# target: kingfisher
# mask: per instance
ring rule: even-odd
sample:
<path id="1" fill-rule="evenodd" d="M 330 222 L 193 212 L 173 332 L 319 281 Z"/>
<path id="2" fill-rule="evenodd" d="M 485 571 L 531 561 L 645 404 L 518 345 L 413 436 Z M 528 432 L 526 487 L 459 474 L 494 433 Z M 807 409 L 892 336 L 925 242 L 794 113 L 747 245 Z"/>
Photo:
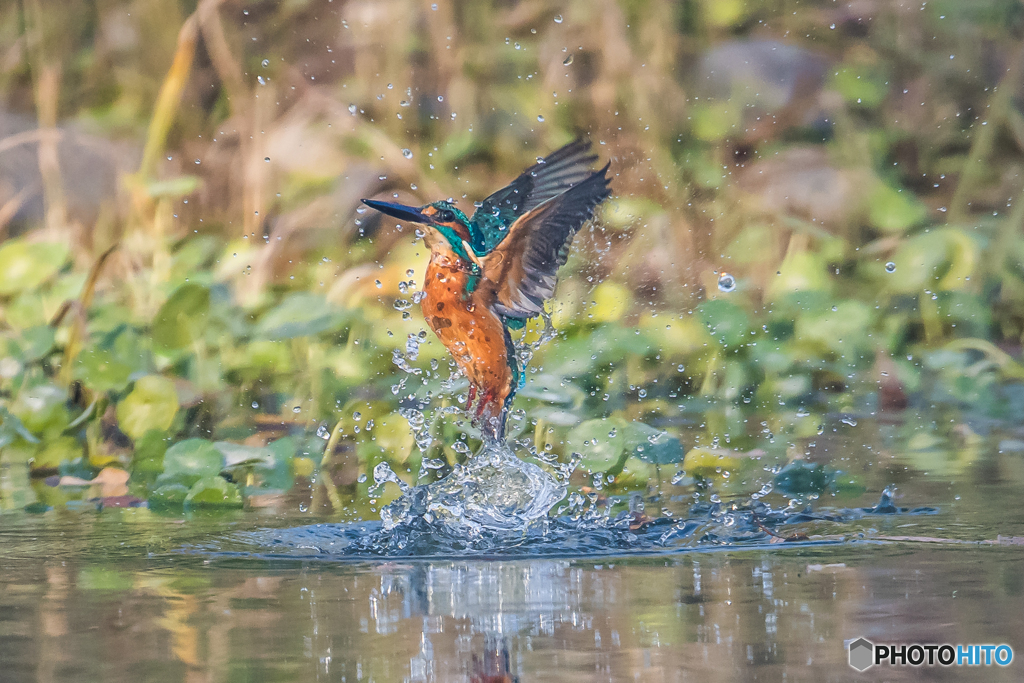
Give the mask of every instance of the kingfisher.
<path id="1" fill-rule="evenodd" d="M 469 381 L 467 409 L 487 442 L 496 443 L 504 439 L 507 418 L 515 394 L 525 380 L 509 330 L 521 330 L 528 320 L 543 312 L 544 302 L 554 295 L 558 269 L 565 264 L 574 236 L 610 193 L 609 163 L 597 171 L 593 167 L 598 158 L 581 138 L 541 159 L 506 186 L 480 202 L 470 218 L 449 199 L 417 207 L 363 198 L 364 204 L 391 217 L 425 226 L 424 239 L 430 254 L 420 300 L 425 320 Z"/>

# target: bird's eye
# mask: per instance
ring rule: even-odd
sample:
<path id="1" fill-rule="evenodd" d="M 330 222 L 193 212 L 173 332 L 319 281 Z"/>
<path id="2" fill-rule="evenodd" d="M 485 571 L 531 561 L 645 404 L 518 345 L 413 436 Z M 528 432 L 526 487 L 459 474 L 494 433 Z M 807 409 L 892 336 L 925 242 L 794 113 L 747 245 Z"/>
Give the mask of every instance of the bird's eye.
<path id="1" fill-rule="evenodd" d="M 437 219 L 441 222 L 450 222 L 454 221 L 454 214 L 450 211 L 445 209 L 441 209 L 437 214 Z"/>

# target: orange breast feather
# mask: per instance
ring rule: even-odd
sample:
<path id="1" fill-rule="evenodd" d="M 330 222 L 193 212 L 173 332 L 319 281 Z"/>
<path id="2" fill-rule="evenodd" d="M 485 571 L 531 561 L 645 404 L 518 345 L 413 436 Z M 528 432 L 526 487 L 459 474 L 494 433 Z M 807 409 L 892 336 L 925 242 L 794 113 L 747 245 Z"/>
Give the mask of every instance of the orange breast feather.
<path id="1" fill-rule="evenodd" d="M 470 381 L 470 405 L 477 399 L 476 414 L 486 421 L 501 414 L 505 399 L 512 389 L 513 377 L 508 361 L 504 327 L 500 318 L 491 311 L 485 298 L 493 293 L 485 287 L 466 294 L 472 276 L 467 267 L 451 259 L 443 257 L 431 260 L 425 276 L 422 305 L 425 320 L 454 358 L 459 367 Z"/>

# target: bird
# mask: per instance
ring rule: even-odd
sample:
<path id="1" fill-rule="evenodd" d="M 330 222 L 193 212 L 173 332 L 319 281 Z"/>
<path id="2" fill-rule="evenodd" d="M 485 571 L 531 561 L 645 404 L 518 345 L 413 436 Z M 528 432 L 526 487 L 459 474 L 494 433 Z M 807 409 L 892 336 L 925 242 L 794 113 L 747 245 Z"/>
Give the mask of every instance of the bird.
<path id="1" fill-rule="evenodd" d="M 504 441 L 508 415 L 516 392 L 525 380 L 510 332 L 522 329 L 528 320 L 542 313 L 545 302 L 554 295 L 558 269 L 565 264 L 574 237 L 584 223 L 593 217 L 596 207 L 610 195 L 609 162 L 597 171 L 593 167 L 598 158 L 588 141 L 579 138 L 539 160 L 506 186 L 479 203 L 470 218 L 450 200 L 436 201 L 419 207 L 363 198 L 366 205 L 393 218 L 422 225 L 430 257 L 423 282 L 421 304 L 425 320 L 470 382 L 466 408 L 487 444 Z"/>

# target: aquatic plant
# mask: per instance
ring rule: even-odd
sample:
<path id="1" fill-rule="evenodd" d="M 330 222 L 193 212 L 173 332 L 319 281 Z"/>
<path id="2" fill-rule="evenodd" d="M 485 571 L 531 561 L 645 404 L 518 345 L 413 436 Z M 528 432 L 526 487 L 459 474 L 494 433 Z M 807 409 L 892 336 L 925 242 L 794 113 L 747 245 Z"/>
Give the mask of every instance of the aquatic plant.
<path id="1" fill-rule="evenodd" d="M 859 489 L 859 475 L 783 470 L 828 430 L 854 430 L 857 419 L 922 407 L 1006 417 L 1024 414 L 1024 246 L 1018 169 L 1024 144 L 1015 100 L 1024 63 L 1017 12 L 1000 2 L 934 3 L 911 13 L 882 4 L 867 18 L 831 6 L 698 1 L 504 6 L 485 3 L 327 2 L 219 4 L 135 3 L 129 20 L 119 6 L 70 1 L 64 13 L 43 13 L 36 2 L 0 7 L 0 161 L 0 455 L 2 508 L 44 510 L 81 499 L 166 509 L 274 505 L 342 516 L 374 516 L 399 493 L 393 482 L 371 499 L 372 472 L 383 461 L 406 483 L 432 483 L 465 462 L 481 436 L 461 413 L 467 387 L 410 309 L 419 294 L 426 252 L 414 235 L 359 209 L 358 198 L 379 193 L 415 205 L 440 196 L 484 196 L 551 149 L 585 131 L 616 170 L 615 192 L 571 252 L 549 315 L 524 329 L 518 351 L 530 364 L 509 432 L 542 468 L 579 464 L 571 482 L 574 510 L 669 478 L 699 497 L 770 495 L 780 471 L 814 495 Z M 934 442 L 950 435 L 935 427 L 916 437 L 921 463 L 936 464 Z M 932 40 L 894 41 L 894 28 Z"/>

